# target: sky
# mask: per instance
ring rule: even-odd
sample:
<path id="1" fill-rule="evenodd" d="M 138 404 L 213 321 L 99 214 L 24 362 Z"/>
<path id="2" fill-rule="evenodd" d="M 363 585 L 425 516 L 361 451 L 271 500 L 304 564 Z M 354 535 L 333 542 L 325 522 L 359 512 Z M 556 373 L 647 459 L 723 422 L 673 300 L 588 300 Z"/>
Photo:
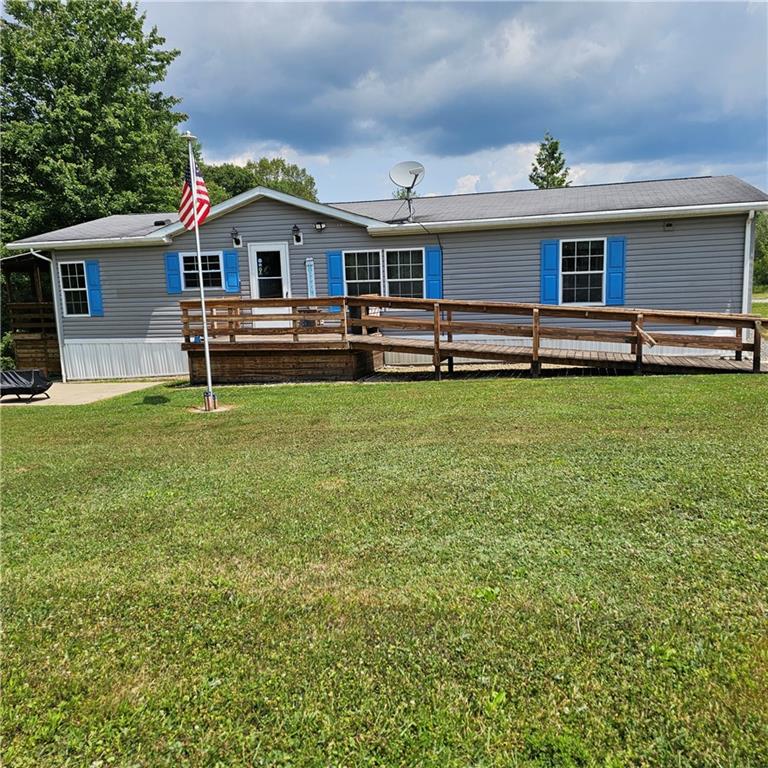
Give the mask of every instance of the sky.
<path id="1" fill-rule="evenodd" d="M 607 3 L 366 2 L 284 3 L 140 0 L 139 7 L 166 38 L 166 46 L 181 49 L 161 90 L 183 99 L 179 108 L 190 116 L 185 126 L 201 139 L 206 162 L 244 162 L 251 157 L 280 156 L 306 167 L 316 179 L 321 201 L 386 198 L 392 194 L 388 168 L 401 160 L 419 160 L 427 171 L 419 190 L 422 195 L 529 188 L 528 174 L 539 141 L 547 130 L 562 142 L 574 184 L 731 173 L 768 190 L 768 4 L 761 2 Z"/>

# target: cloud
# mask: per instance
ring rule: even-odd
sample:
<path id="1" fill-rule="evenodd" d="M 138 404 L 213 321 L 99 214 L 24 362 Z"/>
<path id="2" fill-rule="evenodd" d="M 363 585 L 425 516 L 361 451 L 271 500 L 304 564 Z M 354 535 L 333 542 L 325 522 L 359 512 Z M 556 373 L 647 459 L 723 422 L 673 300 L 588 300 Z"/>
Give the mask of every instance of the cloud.
<path id="1" fill-rule="evenodd" d="M 208 162 L 213 163 L 222 163 L 226 162 L 242 166 L 252 159 L 263 157 L 275 158 L 279 157 L 289 162 L 303 166 L 327 166 L 330 162 L 330 157 L 326 154 L 309 154 L 303 153 L 293 147 L 275 142 L 266 141 L 249 144 L 244 146 L 234 153 L 216 154 L 215 150 L 206 150 L 205 155 Z"/>
<path id="2" fill-rule="evenodd" d="M 149 20 L 183 53 L 171 68 L 164 91 L 182 97 L 190 128 L 202 138 L 207 158 L 245 158 L 251 151 L 284 152 L 305 162 L 330 190 L 345 181 L 354 187 L 364 170 L 370 179 L 379 178 L 378 161 L 389 156 L 428 158 L 434 172 L 438 163 L 447 168 L 441 191 L 451 191 L 460 177 L 479 173 L 478 187 L 527 186 L 527 153 L 548 129 L 562 141 L 570 164 L 585 178 L 626 169 L 647 178 L 648 168 L 754 167 L 768 156 L 768 6 L 763 4 L 713 3 L 214 3 L 141 2 Z M 468 161 L 495 157 L 503 163 L 494 170 Z M 354 172 L 350 159 L 372 159 L 374 166 Z M 757 179 L 768 183 L 765 170 L 757 172 Z"/>
<path id="3" fill-rule="evenodd" d="M 455 187 L 453 191 L 454 194 L 465 194 L 477 192 L 477 185 L 481 177 L 479 174 L 467 174 L 457 179 Z"/>

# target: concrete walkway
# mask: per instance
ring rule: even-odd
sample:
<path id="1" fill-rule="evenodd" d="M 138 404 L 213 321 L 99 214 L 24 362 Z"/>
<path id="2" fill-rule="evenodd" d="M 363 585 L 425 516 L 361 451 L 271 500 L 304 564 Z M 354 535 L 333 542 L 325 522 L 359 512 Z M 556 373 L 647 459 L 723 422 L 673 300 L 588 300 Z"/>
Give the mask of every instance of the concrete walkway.
<path id="1" fill-rule="evenodd" d="M 54 405 L 83 405 L 156 386 L 161 382 L 155 381 L 126 381 L 122 382 L 55 382 L 48 391 L 51 399 L 47 399 L 42 395 L 38 396 L 31 402 L 27 404 L 24 400 L 17 400 L 15 396 L 7 396 L 0 401 L 1 407 L 10 406 L 26 407 Z"/>

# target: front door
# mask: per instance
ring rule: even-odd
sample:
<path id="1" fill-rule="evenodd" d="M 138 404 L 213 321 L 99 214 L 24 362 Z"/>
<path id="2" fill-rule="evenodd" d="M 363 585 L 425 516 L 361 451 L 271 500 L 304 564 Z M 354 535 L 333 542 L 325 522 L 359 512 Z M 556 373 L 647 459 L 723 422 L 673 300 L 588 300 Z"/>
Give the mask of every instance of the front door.
<path id="1" fill-rule="evenodd" d="M 288 242 L 271 242 L 269 243 L 252 243 L 248 244 L 250 283 L 251 297 L 255 299 L 286 299 L 291 297 L 288 251 Z M 287 307 L 253 308 L 252 314 L 277 314 L 290 313 L 291 309 Z M 258 326 L 288 327 L 289 323 L 273 322 L 266 321 Z"/>

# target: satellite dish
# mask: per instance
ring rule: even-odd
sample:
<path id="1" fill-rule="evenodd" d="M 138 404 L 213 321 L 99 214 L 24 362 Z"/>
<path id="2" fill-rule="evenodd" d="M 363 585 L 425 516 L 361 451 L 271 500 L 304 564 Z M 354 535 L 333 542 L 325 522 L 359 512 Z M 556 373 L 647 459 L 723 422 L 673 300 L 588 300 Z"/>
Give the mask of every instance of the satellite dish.
<path id="1" fill-rule="evenodd" d="M 413 161 L 405 161 L 397 164 L 390 170 L 389 176 L 392 182 L 399 187 L 411 190 L 423 179 L 425 172 L 424 166 L 421 163 Z"/>

